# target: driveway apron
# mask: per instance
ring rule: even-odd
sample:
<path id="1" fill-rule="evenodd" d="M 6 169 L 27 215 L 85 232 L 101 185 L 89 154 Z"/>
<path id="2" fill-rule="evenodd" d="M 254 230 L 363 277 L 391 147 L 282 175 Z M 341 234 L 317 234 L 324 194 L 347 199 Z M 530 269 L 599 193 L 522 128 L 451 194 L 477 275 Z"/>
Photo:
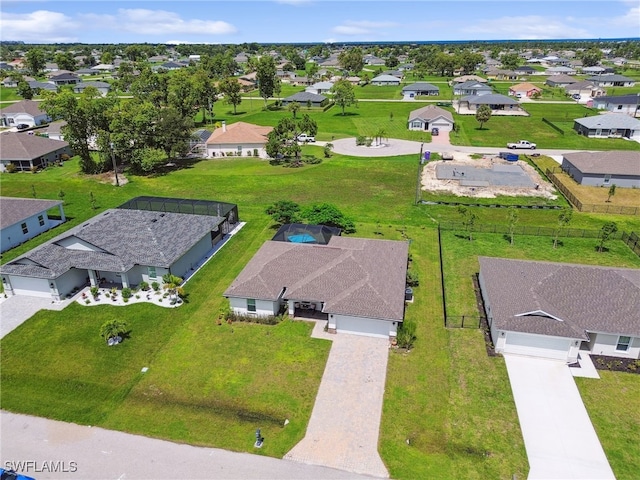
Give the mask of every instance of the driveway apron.
<path id="1" fill-rule="evenodd" d="M 529 462 L 530 468 L 528 479 L 598 480 L 615 478 L 587 412 L 568 366 L 562 362 L 529 357 L 505 354 L 505 359 Z"/>
<path id="2" fill-rule="evenodd" d="M 333 335 L 333 343 L 305 436 L 284 458 L 299 462 L 330 467 L 351 472 L 386 478 L 389 474 L 378 453 L 378 440 L 388 357 L 388 340 L 347 334 Z"/>

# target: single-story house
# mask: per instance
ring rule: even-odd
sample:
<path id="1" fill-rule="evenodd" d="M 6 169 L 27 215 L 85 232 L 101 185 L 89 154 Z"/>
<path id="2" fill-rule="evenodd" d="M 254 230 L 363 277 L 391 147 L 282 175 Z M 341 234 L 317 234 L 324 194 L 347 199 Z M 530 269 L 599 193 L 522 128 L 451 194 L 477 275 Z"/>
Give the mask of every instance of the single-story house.
<path id="1" fill-rule="evenodd" d="M 109 91 L 111 87 L 110 83 L 98 81 L 88 81 L 86 82 L 81 82 L 74 85 L 73 90 L 76 93 L 81 93 L 88 87 L 95 87 L 102 96 L 106 96 Z"/>
<path id="2" fill-rule="evenodd" d="M 622 113 L 637 117 L 638 112 L 640 109 L 640 95 L 634 94 L 628 94 L 630 95 L 610 96 L 601 96 L 593 100 L 593 108 L 600 110 L 606 110 L 612 113 Z"/>
<path id="3" fill-rule="evenodd" d="M 5 172 L 9 164 L 15 165 L 18 171 L 28 171 L 34 168 L 43 168 L 54 162 L 59 161 L 62 155 L 73 155 L 67 142 L 51 139 L 27 133 L 7 132 L 2 134 L 0 145 L 0 171 Z"/>
<path id="4" fill-rule="evenodd" d="M 517 100 L 508 96 L 500 94 L 489 94 L 487 95 L 471 95 L 463 97 L 459 100 L 459 105 L 462 110 L 458 113 L 475 114 L 479 105 L 488 105 L 491 109 L 493 113 L 500 113 L 504 112 L 509 113 L 515 113 L 521 115 L 527 115 L 526 111 L 521 106 Z"/>
<path id="5" fill-rule="evenodd" d="M 437 128 L 442 131 L 451 131 L 454 127 L 454 121 L 452 113 L 444 109 L 434 105 L 429 105 L 410 112 L 408 120 L 408 130 L 425 130 L 429 131 L 433 128 Z"/>
<path id="6" fill-rule="evenodd" d="M 578 81 L 577 79 L 568 75 L 555 75 L 546 79 L 545 84 L 552 87 L 565 87 L 570 84 L 574 83 Z"/>
<path id="7" fill-rule="evenodd" d="M 599 66 L 590 66 L 588 67 L 583 67 L 581 70 L 583 74 L 594 75 L 601 74 L 605 72 L 605 67 Z"/>
<path id="8" fill-rule="evenodd" d="M 333 236 L 326 245 L 267 240 L 223 294 L 229 299 L 231 308 L 238 314 L 261 316 L 276 315 L 284 309 L 292 316 L 326 319 L 328 331 L 332 333 L 346 333 L 385 338 L 395 337 L 404 317 L 408 246 L 408 242 Z"/>
<path id="9" fill-rule="evenodd" d="M 486 79 L 477 75 L 463 75 L 458 77 L 454 77 L 452 81 L 455 84 L 460 84 L 471 81 L 474 82 L 483 83 L 487 83 Z"/>
<path id="10" fill-rule="evenodd" d="M 80 69 L 79 69 L 74 72 L 76 75 L 83 76 L 90 76 L 97 75 L 101 73 L 100 70 L 97 70 L 93 68 L 82 68 Z"/>
<path id="11" fill-rule="evenodd" d="M 536 74 L 537 70 L 532 67 L 527 65 L 522 65 L 524 66 L 519 66 L 517 67 L 513 70 L 515 74 L 522 75 L 531 75 Z"/>
<path id="12" fill-rule="evenodd" d="M 74 85 L 81 82 L 81 78 L 77 75 L 71 72 L 69 73 L 63 73 L 56 75 L 50 77 L 48 82 L 56 86 L 70 85 Z"/>
<path id="13" fill-rule="evenodd" d="M 486 72 L 486 77 L 490 79 L 503 80 L 515 80 L 518 78 L 518 74 L 512 70 L 496 69 L 491 69 Z"/>
<path id="14" fill-rule="evenodd" d="M 265 147 L 268 140 L 267 136 L 273 129 L 273 127 L 261 126 L 243 122 L 239 122 L 228 125 L 223 121 L 222 127 L 215 129 L 206 142 L 206 156 L 209 158 L 229 156 L 242 156 L 253 155 L 255 149 L 258 151 L 258 156 L 262 158 L 267 158 Z"/>
<path id="15" fill-rule="evenodd" d="M 381 74 L 394 76 L 400 79 L 402 79 L 404 76 L 403 72 L 399 70 L 389 70 L 382 72 L 383 73 Z"/>
<path id="16" fill-rule="evenodd" d="M 605 114 L 574 119 L 574 129 L 580 134 L 592 138 L 607 138 L 611 137 L 618 138 L 622 137 L 640 141 L 640 120 L 634 118 L 629 115 L 618 113 Z"/>
<path id="17" fill-rule="evenodd" d="M 631 87 L 635 86 L 635 80 L 631 78 L 622 75 L 614 74 L 607 74 L 605 75 L 599 75 L 588 78 L 588 80 L 594 82 L 597 86 L 604 87 Z"/>
<path id="18" fill-rule="evenodd" d="M 4 62 L 0 62 L 0 71 L 6 72 L 7 71 L 12 71 L 14 70 L 13 66 L 3 61 Z"/>
<path id="19" fill-rule="evenodd" d="M 565 86 L 564 88 L 565 92 L 569 95 L 579 95 L 582 97 L 597 97 L 605 94 L 605 90 L 599 87 L 592 82 L 584 80 L 586 81 L 579 81 Z"/>
<path id="20" fill-rule="evenodd" d="M 51 200 L 7 197 L 0 197 L 0 251 L 4 252 L 66 221 L 63 207 L 63 202 Z M 60 220 L 54 220 L 49 218 L 48 212 L 57 206 Z"/>
<path id="21" fill-rule="evenodd" d="M 41 82 L 36 80 L 32 80 L 27 82 L 29 86 L 34 92 L 34 93 L 39 94 L 43 91 L 54 92 L 58 92 L 58 87 L 52 83 L 46 82 Z"/>
<path id="22" fill-rule="evenodd" d="M 297 76 L 291 80 L 291 84 L 295 86 L 309 86 L 315 83 L 312 79 L 306 76 Z"/>
<path id="23" fill-rule="evenodd" d="M 488 322 L 496 352 L 517 354 L 561 360 L 571 364 L 576 361 L 581 349 L 593 354 L 640 359 L 640 270 L 498 258 L 480 257 L 479 281 Z"/>
<path id="24" fill-rule="evenodd" d="M 22 100 L 0 109 L 0 117 L 2 126 L 12 127 L 21 124 L 25 124 L 31 127 L 40 125 L 48 122 L 51 120 L 47 113 L 39 108 L 39 103 L 32 100 Z"/>
<path id="25" fill-rule="evenodd" d="M 363 60 L 365 65 L 376 66 L 381 66 L 386 64 L 385 60 L 376 56 L 372 54 L 368 54 L 364 55 Z"/>
<path id="26" fill-rule="evenodd" d="M 321 107 L 325 106 L 329 102 L 328 98 L 323 95 L 319 95 L 305 91 L 303 92 L 299 92 L 287 97 L 282 100 L 282 105 L 287 105 L 294 102 L 298 102 L 301 106 L 305 106 L 309 105 L 316 107 Z"/>
<path id="27" fill-rule="evenodd" d="M 454 95 L 472 95 L 479 96 L 492 94 L 493 92 L 492 88 L 484 83 L 472 80 L 454 85 L 453 90 Z"/>
<path id="28" fill-rule="evenodd" d="M 634 151 L 611 151 L 607 152 L 586 152 L 564 153 L 561 168 L 579 184 L 589 186 L 609 186 L 614 184 L 618 187 L 627 188 L 640 188 L 640 152 Z"/>
<path id="29" fill-rule="evenodd" d="M 22 78 L 16 77 L 14 77 L 10 75 L 10 76 L 5 77 L 2 81 L 2 86 L 6 88 L 16 88 L 20 79 L 24 80 L 26 82 L 35 81 L 35 79 L 31 77 L 27 76 L 23 76 Z"/>
<path id="30" fill-rule="evenodd" d="M 384 75 L 379 75 L 373 78 L 370 83 L 371 85 L 382 86 L 399 86 L 400 82 L 400 78 L 392 75 L 386 75 L 382 74 Z"/>
<path id="31" fill-rule="evenodd" d="M 440 93 L 438 87 L 426 82 L 417 82 L 406 86 L 402 88 L 402 94 L 405 96 L 415 97 L 418 96 L 436 96 Z"/>
<path id="32" fill-rule="evenodd" d="M 87 285 L 96 286 L 105 284 L 132 288 L 144 281 L 150 284 L 154 282 L 162 283 L 162 276 L 168 273 L 182 277 L 197 267 L 217 243 L 223 238 L 230 219 L 218 213 L 215 207 L 208 213 L 190 213 L 217 202 L 189 201 L 194 209 L 187 209 L 188 204 L 180 205 L 180 212 L 153 210 L 154 204 L 168 204 L 151 199 L 148 203 L 151 208 L 130 208 L 126 206 L 108 210 L 71 229 L 0 267 L 5 292 L 11 295 L 27 295 L 43 297 L 58 301 L 65 298 L 74 290 Z M 155 199 L 175 201 L 179 199 Z M 237 222 L 237 211 L 234 217 Z"/>
<path id="33" fill-rule="evenodd" d="M 117 58 L 114 63 L 115 64 L 104 64 L 102 63 L 94 66 L 92 69 L 96 70 L 101 73 L 110 72 L 116 71 L 115 70 L 117 66 L 118 60 Z"/>
<path id="34" fill-rule="evenodd" d="M 325 94 L 329 94 L 331 89 L 335 83 L 327 81 L 323 81 L 321 82 L 317 82 L 310 86 L 305 88 L 305 92 L 312 93 L 319 95 Z"/>
<path id="35" fill-rule="evenodd" d="M 574 75 L 577 73 L 575 69 L 571 67 L 565 66 L 554 66 L 556 67 L 551 67 L 546 69 L 545 74 L 553 76 L 558 75 Z"/>
<path id="36" fill-rule="evenodd" d="M 181 68 L 185 67 L 185 65 L 181 63 L 172 61 L 169 61 L 162 64 L 158 67 L 158 69 L 167 70 L 169 71 L 181 69 Z"/>
<path id="37" fill-rule="evenodd" d="M 542 88 L 530 83 L 526 82 L 510 86 L 508 94 L 518 98 L 527 97 L 531 97 L 535 94 L 538 94 L 542 92 Z"/>
<path id="38" fill-rule="evenodd" d="M 62 130 L 63 127 L 66 126 L 67 122 L 63 120 L 58 120 L 48 124 L 44 132 L 44 137 L 55 140 L 64 141 L 64 134 Z"/>

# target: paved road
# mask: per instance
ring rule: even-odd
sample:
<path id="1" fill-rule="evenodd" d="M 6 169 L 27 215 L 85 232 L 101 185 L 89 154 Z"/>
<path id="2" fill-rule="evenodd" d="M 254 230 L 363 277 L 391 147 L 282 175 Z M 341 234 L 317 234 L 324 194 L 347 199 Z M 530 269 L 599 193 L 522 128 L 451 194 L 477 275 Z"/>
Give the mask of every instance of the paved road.
<path id="1" fill-rule="evenodd" d="M 21 469 L 26 474 L 39 480 L 56 479 L 90 480 L 121 479 L 150 479 L 157 480 L 181 478 L 194 479 L 248 480 L 253 479 L 291 479 L 346 480 L 372 478 L 330 468 L 310 465 L 268 457 L 209 448 L 197 447 L 92 427 L 78 425 L 1 411 L 0 416 L 0 426 L 2 437 L 0 456 L 3 467 L 10 461 L 12 466 L 19 462 L 31 462 L 28 469 Z M 55 466 L 58 471 L 52 472 L 51 465 Z"/>
<path id="2" fill-rule="evenodd" d="M 553 479 L 574 480 L 602 480 L 615 478 L 587 412 L 568 366 L 562 362 L 537 358 L 505 354 L 505 359 L 529 462 L 530 468 L 528 480 L 549 480 Z"/>
<path id="3" fill-rule="evenodd" d="M 389 474 L 378 453 L 378 441 L 385 383 L 389 344 L 388 339 L 344 334 L 332 335 L 333 343 L 304 439 L 285 455 L 285 459 L 311 464 L 326 466 L 357 473 L 387 478 Z"/>

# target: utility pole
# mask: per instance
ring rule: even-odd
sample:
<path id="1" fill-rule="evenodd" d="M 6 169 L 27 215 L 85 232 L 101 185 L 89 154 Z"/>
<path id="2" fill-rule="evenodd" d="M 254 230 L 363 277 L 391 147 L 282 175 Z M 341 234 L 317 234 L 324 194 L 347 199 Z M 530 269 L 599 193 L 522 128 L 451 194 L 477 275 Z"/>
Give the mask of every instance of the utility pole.
<path id="1" fill-rule="evenodd" d="M 117 168 L 114 151 L 114 144 L 112 141 L 110 144 L 111 154 L 114 172 L 115 176 L 116 186 L 120 187 L 119 180 L 117 170 Z"/>

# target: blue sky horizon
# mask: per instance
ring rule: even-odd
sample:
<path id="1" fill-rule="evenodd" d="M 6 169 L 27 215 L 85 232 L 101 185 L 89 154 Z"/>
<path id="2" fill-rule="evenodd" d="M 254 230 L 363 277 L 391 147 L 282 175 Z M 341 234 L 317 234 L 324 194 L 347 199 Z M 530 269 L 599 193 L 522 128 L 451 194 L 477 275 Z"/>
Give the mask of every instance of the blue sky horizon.
<path id="1" fill-rule="evenodd" d="M 597 39 L 640 38 L 640 2 L 636 0 L 611 0 L 604 2 L 589 0 L 493 0 L 441 0 L 403 1 L 361 0 L 343 1 L 333 0 L 157 1 L 95 1 L 3 0 L 0 6 L 0 40 L 33 43 L 195 43 L 205 44 L 395 42 Z"/>

